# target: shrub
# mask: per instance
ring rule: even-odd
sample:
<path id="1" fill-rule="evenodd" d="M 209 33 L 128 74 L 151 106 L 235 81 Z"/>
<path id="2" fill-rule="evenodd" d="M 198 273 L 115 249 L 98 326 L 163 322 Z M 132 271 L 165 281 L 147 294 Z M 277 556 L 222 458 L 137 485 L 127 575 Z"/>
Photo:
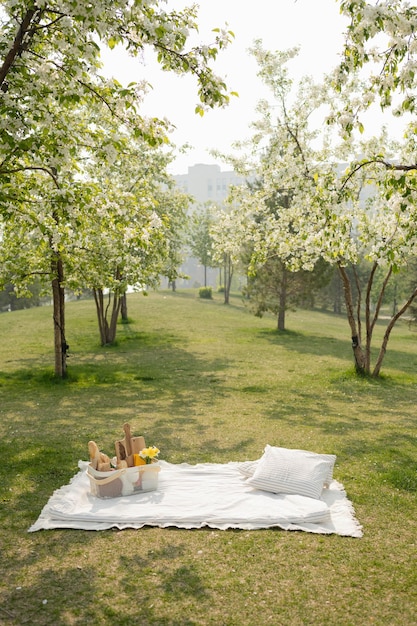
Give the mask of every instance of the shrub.
<path id="1" fill-rule="evenodd" d="M 210 287 L 201 287 L 199 290 L 199 297 L 201 298 L 208 299 L 212 299 L 212 288 Z"/>

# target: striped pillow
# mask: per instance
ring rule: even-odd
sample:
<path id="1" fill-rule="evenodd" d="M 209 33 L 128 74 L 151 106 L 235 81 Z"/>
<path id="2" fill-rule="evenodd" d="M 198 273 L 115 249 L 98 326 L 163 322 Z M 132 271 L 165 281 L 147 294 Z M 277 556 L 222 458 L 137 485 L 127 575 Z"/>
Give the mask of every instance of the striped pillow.
<path id="1" fill-rule="evenodd" d="M 303 457 L 305 456 L 309 458 L 318 457 L 329 462 L 329 471 L 324 484 L 324 487 L 329 487 L 329 486 L 333 479 L 333 472 L 335 463 L 337 458 L 336 455 L 328 454 L 317 453 L 309 451 L 298 449 L 290 449 L 278 447 L 274 447 L 267 444 L 265 448 L 265 453 L 268 449 L 279 450 L 284 454 L 289 454 L 291 457 L 298 454 Z"/>
<path id="2" fill-rule="evenodd" d="M 267 445 L 263 456 L 260 460 L 252 477 L 246 482 L 255 488 L 275 493 L 295 494 L 320 499 L 323 488 L 332 473 L 336 457 L 332 455 L 323 455 L 301 450 L 294 450 L 274 447 Z"/>

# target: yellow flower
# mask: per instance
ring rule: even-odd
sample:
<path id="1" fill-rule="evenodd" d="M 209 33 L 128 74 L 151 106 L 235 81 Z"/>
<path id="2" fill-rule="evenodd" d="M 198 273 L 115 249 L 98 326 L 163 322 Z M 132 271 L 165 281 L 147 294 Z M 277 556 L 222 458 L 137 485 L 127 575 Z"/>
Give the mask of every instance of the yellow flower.
<path id="1" fill-rule="evenodd" d="M 153 462 L 159 454 L 160 450 L 154 446 L 150 446 L 152 447 L 145 448 L 141 450 L 139 454 L 141 458 L 145 460 L 146 464 L 149 464 Z"/>

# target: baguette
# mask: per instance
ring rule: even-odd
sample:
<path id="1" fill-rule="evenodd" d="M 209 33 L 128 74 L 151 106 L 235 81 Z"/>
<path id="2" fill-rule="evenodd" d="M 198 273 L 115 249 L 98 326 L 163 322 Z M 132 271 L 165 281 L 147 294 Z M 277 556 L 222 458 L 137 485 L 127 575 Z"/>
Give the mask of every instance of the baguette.
<path id="1" fill-rule="evenodd" d="M 110 472 L 112 468 L 110 462 L 100 462 L 99 464 L 98 462 L 97 470 L 101 472 Z"/>
<path id="2" fill-rule="evenodd" d="M 98 469 L 98 465 L 100 462 L 100 452 L 97 445 L 94 441 L 89 441 L 88 443 L 88 447 L 90 459 L 91 466 L 96 470 Z"/>

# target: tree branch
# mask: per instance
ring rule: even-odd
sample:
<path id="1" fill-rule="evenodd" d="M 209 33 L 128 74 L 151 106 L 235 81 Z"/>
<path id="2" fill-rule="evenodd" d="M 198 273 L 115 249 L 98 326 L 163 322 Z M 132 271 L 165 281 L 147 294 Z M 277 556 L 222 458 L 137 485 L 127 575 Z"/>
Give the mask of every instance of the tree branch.
<path id="1" fill-rule="evenodd" d="M 30 170 L 39 171 L 43 171 L 49 175 L 53 180 L 55 184 L 59 190 L 60 186 L 55 173 L 50 169 L 44 166 L 23 166 L 15 168 L 6 170 L 0 170 L 0 174 L 9 174 L 24 171 Z"/>
<path id="2" fill-rule="evenodd" d="M 415 170 L 417 172 L 417 163 L 412 165 L 394 164 L 390 162 L 383 159 L 377 158 L 362 162 L 356 165 L 346 178 L 342 185 L 340 191 L 343 191 L 350 179 L 361 169 L 366 166 L 374 163 L 378 163 L 385 166 L 387 170 L 388 169 L 395 171 L 404 171 L 406 172 Z"/>
<path id="3" fill-rule="evenodd" d="M 61 20 L 65 17 L 67 17 L 67 14 L 56 11 L 54 11 L 50 9 L 48 9 L 48 13 L 49 12 L 59 16 L 49 22 L 48 23 L 32 27 L 29 32 L 32 34 L 38 31 L 50 28 L 52 26 Z"/>
<path id="4" fill-rule="evenodd" d="M 298 150 L 304 165 L 304 170 L 306 178 L 310 180 L 314 180 L 309 171 L 308 165 L 302 148 L 297 134 L 291 127 L 288 120 L 286 119 L 285 124 L 287 131 L 297 147 Z"/>
<path id="5" fill-rule="evenodd" d="M 0 88 L 3 84 L 7 75 L 15 61 L 16 57 L 20 55 L 23 49 L 25 35 L 29 33 L 29 27 L 31 23 L 37 15 L 41 15 L 42 10 L 36 7 L 34 7 L 28 10 L 21 23 L 12 45 L 0 69 Z M 30 35 L 33 36 L 33 30 Z"/>
<path id="6" fill-rule="evenodd" d="M 109 110 L 112 115 L 117 118 L 121 121 L 125 121 L 121 116 L 116 114 L 107 100 L 90 85 L 86 83 L 78 78 L 75 78 L 76 82 L 83 87 L 94 94 Z M 71 73 L 58 63 L 39 54 L 31 50 L 30 53 L 37 58 L 46 63 L 50 63 L 63 73 L 70 75 L 72 79 L 74 76 L 70 74 Z"/>

